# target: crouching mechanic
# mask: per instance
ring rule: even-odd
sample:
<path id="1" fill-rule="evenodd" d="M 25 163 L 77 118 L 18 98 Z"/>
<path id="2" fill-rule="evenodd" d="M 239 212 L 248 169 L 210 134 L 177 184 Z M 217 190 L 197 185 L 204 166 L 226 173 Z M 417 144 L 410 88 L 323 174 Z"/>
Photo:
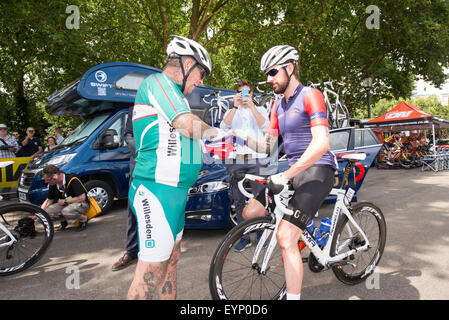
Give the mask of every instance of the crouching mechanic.
<path id="1" fill-rule="evenodd" d="M 303 275 L 303 266 L 298 245 L 302 232 L 313 217 L 332 188 L 334 181 L 334 173 L 337 168 L 335 156 L 329 150 L 329 131 L 324 98 L 319 90 L 304 86 L 299 82 L 297 66 L 298 53 L 293 47 L 286 45 L 272 47 L 261 59 L 261 69 L 267 76 L 267 82 L 272 85 L 275 93 L 284 95 L 283 99 L 279 99 L 272 110 L 270 121 L 265 140 L 259 141 L 248 138 L 247 143 L 250 148 L 258 152 L 270 153 L 277 142 L 279 131 L 283 139 L 285 150 L 290 167 L 285 172 L 270 176 L 269 183 L 285 186 L 282 192 L 288 193 L 287 184 L 290 180 L 295 191 L 288 206 L 293 209 L 293 214 L 284 216 L 281 222 L 276 236 L 282 252 L 287 292 L 287 299 L 300 299 Z M 263 191 L 246 206 L 243 212 L 244 219 L 266 214 L 265 205 L 265 191 Z"/>
<path id="2" fill-rule="evenodd" d="M 184 95 L 191 93 L 196 86 L 203 83 L 203 78 L 211 72 L 211 60 L 206 50 L 195 41 L 179 36 L 173 36 L 167 48 L 167 62 L 162 72 L 153 74 L 144 80 L 138 90 L 135 101 L 133 115 L 133 128 L 137 158 L 129 193 L 129 203 L 136 217 L 138 228 L 138 240 L 139 252 L 135 275 L 128 292 L 127 299 L 176 299 L 176 268 L 180 255 L 180 246 L 185 220 L 185 209 L 189 188 L 196 182 L 202 163 L 201 139 L 211 139 L 218 136 L 220 131 L 209 126 L 191 112 L 189 105 Z"/>
<path id="3" fill-rule="evenodd" d="M 54 165 L 47 165 L 42 172 L 42 176 L 45 182 L 49 184 L 49 189 L 48 196 L 41 206 L 50 216 L 55 221 L 60 221 L 59 231 L 64 231 L 68 224 L 72 224 L 79 218 L 80 222 L 76 230 L 81 231 L 85 230 L 89 219 L 84 215 L 89 208 L 89 204 L 86 191 L 80 180 L 73 174 L 66 174 L 60 171 L 58 167 Z"/>

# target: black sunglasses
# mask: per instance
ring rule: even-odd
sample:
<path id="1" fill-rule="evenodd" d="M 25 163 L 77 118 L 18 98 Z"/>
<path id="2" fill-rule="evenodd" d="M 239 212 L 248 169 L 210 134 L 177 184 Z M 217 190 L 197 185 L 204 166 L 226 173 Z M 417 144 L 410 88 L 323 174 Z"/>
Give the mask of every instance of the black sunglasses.
<path id="1" fill-rule="evenodd" d="M 266 73 L 267 78 L 269 76 L 273 77 L 279 72 L 280 68 L 282 68 L 288 65 L 289 64 L 284 64 L 273 68 L 267 72 Z"/>
<path id="2" fill-rule="evenodd" d="M 199 64 L 196 64 L 196 65 L 200 70 L 201 74 L 201 78 L 202 80 L 206 77 L 207 73 L 205 69 Z"/>

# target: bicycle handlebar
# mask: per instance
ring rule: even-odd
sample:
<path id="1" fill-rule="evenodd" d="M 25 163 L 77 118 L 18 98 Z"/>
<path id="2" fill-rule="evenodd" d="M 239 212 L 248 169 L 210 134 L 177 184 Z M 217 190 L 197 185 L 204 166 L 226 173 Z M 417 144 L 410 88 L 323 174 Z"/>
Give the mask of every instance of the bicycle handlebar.
<path id="1" fill-rule="evenodd" d="M 323 82 L 319 83 L 315 83 L 315 84 L 310 81 L 307 82 L 307 86 L 310 86 L 315 88 L 318 87 L 322 87 L 324 88 L 328 86 L 333 89 L 334 89 L 333 84 L 335 81 L 335 84 L 339 87 L 345 86 L 343 85 L 345 84 L 337 81 L 332 80 L 332 78 L 329 78 L 328 81 Z"/>

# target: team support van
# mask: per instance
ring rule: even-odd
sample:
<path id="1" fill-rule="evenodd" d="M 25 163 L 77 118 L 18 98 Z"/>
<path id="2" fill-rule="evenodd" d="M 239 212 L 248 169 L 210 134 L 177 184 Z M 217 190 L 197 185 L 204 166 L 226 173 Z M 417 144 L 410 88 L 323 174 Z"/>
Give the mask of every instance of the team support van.
<path id="1" fill-rule="evenodd" d="M 79 116 L 84 118 L 84 122 L 73 131 L 64 141 L 51 151 L 43 153 L 31 160 L 27 168 L 23 171 L 19 181 L 18 194 L 19 200 L 26 201 L 39 205 L 45 200 L 48 194 L 48 186 L 41 177 L 41 172 L 46 165 L 53 164 L 59 167 L 61 171 L 74 173 L 82 180 L 90 195 L 94 196 L 105 213 L 110 208 L 114 199 L 126 198 L 128 194 L 130 152 L 123 137 L 127 120 L 129 107 L 133 105 L 138 88 L 144 79 L 150 75 L 161 70 L 140 64 L 115 62 L 99 65 L 90 69 L 80 78 L 51 95 L 46 106 L 46 112 L 56 116 Z M 227 95 L 231 95 L 235 92 L 231 90 L 200 85 L 191 94 L 186 96 L 193 113 L 202 116 L 204 111 L 209 105 L 202 100 L 203 96 L 218 90 Z"/>

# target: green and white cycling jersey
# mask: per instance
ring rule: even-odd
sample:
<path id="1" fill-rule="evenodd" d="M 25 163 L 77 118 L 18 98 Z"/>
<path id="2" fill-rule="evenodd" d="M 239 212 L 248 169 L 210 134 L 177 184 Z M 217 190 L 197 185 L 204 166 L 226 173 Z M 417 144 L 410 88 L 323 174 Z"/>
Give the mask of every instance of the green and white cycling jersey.
<path id="1" fill-rule="evenodd" d="M 181 85 L 177 84 L 169 77 L 161 73 L 155 73 L 146 78 L 139 87 L 135 101 L 133 113 L 133 129 L 137 155 L 135 168 L 133 172 L 134 178 L 186 189 L 190 188 L 196 181 L 202 164 L 202 154 L 200 141 L 191 139 L 182 135 L 172 125 L 173 120 L 179 115 L 191 112 L 188 102 L 181 91 Z"/>

